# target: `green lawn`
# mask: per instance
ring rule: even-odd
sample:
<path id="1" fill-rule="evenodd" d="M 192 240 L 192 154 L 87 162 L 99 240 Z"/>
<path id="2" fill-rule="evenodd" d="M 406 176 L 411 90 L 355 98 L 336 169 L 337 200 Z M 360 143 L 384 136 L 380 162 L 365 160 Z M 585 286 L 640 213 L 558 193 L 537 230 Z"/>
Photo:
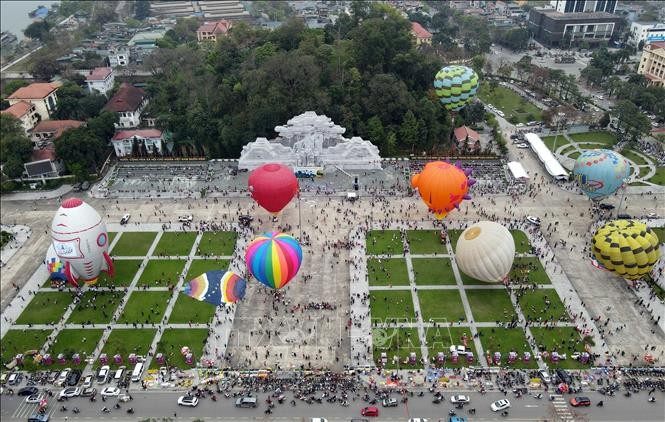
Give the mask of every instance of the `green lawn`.
<path id="1" fill-rule="evenodd" d="M 388 254 L 392 255 L 397 254 L 401 255 L 403 252 L 403 246 L 400 232 L 396 230 L 377 230 L 373 231 L 369 231 L 367 235 L 366 242 L 367 249 L 366 252 L 367 255 L 373 255 Z"/>
<path id="2" fill-rule="evenodd" d="M 138 355 L 146 356 L 156 333 L 156 329 L 113 329 L 103 348 L 102 353 L 107 353 L 109 360 L 109 365 L 113 368 L 120 366 L 113 363 L 113 355 L 120 354 L 123 359 L 123 363 L 126 364 L 129 354 L 134 352 Z"/>
<path id="3" fill-rule="evenodd" d="M 114 262 L 115 274 L 113 278 L 104 273 L 100 273 L 98 280 L 96 285 L 102 287 L 116 287 L 129 286 L 131 283 L 142 261 L 140 260 L 127 260 L 115 259 Z"/>
<path id="4" fill-rule="evenodd" d="M 149 249 L 157 234 L 156 232 L 124 232 L 112 251 L 114 256 L 143 256 L 147 255 Z"/>
<path id="5" fill-rule="evenodd" d="M 226 260 L 218 259 L 193 259 L 188 272 L 185 278 L 186 282 L 208 271 L 215 270 L 221 270 L 226 271 L 229 267 L 230 261 Z"/>
<path id="6" fill-rule="evenodd" d="M 40 292 L 35 295 L 16 321 L 16 324 L 40 324 L 55 323 L 59 322 L 70 304 L 72 303 L 73 299 L 70 293 L 64 292 Z"/>
<path id="7" fill-rule="evenodd" d="M 463 230 L 453 229 L 447 231 L 448 237 L 452 248 L 454 252 L 456 249 L 457 240 L 459 239 Z"/>
<path id="8" fill-rule="evenodd" d="M 117 232 L 107 232 L 108 236 L 108 245 L 110 246 L 115 238 L 118 234 Z"/>
<path id="9" fill-rule="evenodd" d="M 553 150 L 555 145 L 555 138 L 556 140 L 556 146 L 558 150 L 561 146 L 566 145 L 570 144 L 569 143 L 567 139 L 562 135 L 561 134 L 557 136 L 554 135 L 550 136 L 545 136 L 541 137 L 542 140 L 545 144 L 550 150 Z"/>
<path id="10" fill-rule="evenodd" d="M 632 186 L 650 186 L 649 184 L 641 182 L 633 182 L 628 185 Z"/>
<path id="11" fill-rule="evenodd" d="M 665 186 L 665 167 L 657 167 L 656 172 L 652 178 L 648 179 L 649 182 L 663 186 Z"/>
<path id="12" fill-rule="evenodd" d="M 374 328 L 372 332 L 373 340 L 373 352 L 374 360 L 377 365 L 381 365 L 381 352 L 387 353 L 387 362 L 384 367 L 390 369 L 416 367 L 422 369 L 420 344 L 417 329 L 392 329 Z M 417 361 L 415 365 L 408 364 L 408 358 L 411 352 L 415 352 L 417 357 Z M 400 359 L 393 360 L 396 355 Z"/>
<path id="13" fill-rule="evenodd" d="M 444 243 L 441 242 L 440 235 L 440 230 L 407 230 L 407 237 L 409 241 L 410 250 L 411 254 L 435 254 L 433 253 L 443 254 L 448 253 Z"/>
<path id="14" fill-rule="evenodd" d="M 189 297 L 181 293 L 179 294 L 174 307 L 170 316 L 169 323 L 207 323 L 211 321 L 214 315 L 216 308 L 215 306 L 207 302 L 203 302 Z"/>
<path id="15" fill-rule="evenodd" d="M 85 323 L 108 324 L 121 301 L 124 296 L 124 292 L 107 292 L 101 291 L 96 293 L 88 291 L 83 294 L 80 301 L 74 309 L 67 322 L 79 324 Z"/>
<path id="16" fill-rule="evenodd" d="M 234 250 L 237 236 L 236 232 L 225 231 L 223 232 L 205 232 L 203 234 L 197 250 L 197 255 L 227 256 L 231 256 Z"/>
<path id="17" fill-rule="evenodd" d="M 567 153 L 567 157 L 571 158 L 572 159 L 577 159 L 581 154 L 581 152 L 576 150 L 568 154 Z"/>
<path id="18" fill-rule="evenodd" d="M 640 165 L 647 165 L 648 163 L 642 156 L 638 155 L 634 150 L 626 148 L 624 148 L 621 152 L 622 155 L 635 163 L 635 164 Z"/>
<path id="19" fill-rule="evenodd" d="M 533 257 L 516 257 L 509 275 L 512 284 L 528 282 L 530 284 L 552 284 L 539 259 L 540 258 Z"/>
<path id="20" fill-rule="evenodd" d="M 49 352 L 55 359 L 59 353 L 63 353 L 68 360 L 66 364 L 61 365 L 56 364 L 52 366 L 59 367 L 63 367 L 84 368 L 86 365 L 85 358 L 93 352 L 102 336 L 104 330 L 100 329 L 63 329 L 58 335 L 54 344 L 50 347 Z M 82 361 L 79 365 L 74 365 L 71 359 L 74 353 L 79 353 Z"/>
<path id="21" fill-rule="evenodd" d="M 153 253 L 156 256 L 186 256 L 190 254 L 192 247 L 197 236 L 197 232 L 164 232 L 160 240 Z"/>
<path id="22" fill-rule="evenodd" d="M 615 135 L 609 132 L 603 131 L 598 131 L 594 132 L 581 133 L 573 134 L 569 134 L 569 137 L 578 142 L 591 142 L 595 143 L 602 144 L 605 148 L 610 147 L 617 143 L 617 139 Z"/>
<path id="23" fill-rule="evenodd" d="M 517 299 L 525 316 L 531 320 L 568 320 L 567 313 L 563 304 L 554 289 L 538 289 L 534 291 L 526 291 L 522 297 Z M 549 305 L 546 304 L 546 301 L 550 301 Z"/>
<path id="24" fill-rule="evenodd" d="M 469 366 L 466 362 L 466 357 L 460 357 L 457 364 L 452 363 L 451 355 L 449 349 L 451 345 L 464 345 L 463 338 L 466 334 L 467 340 L 467 350 L 472 351 L 474 355 L 474 363 L 471 365 L 477 365 L 478 357 L 474 342 L 469 328 L 451 327 L 427 327 L 425 330 L 425 336 L 427 343 L 430 362 L 435 362 L 436 357 L 438 352 L 444 352 L 446 356 L 445 367 L 456 367 Z"/>
<path id="25" fill-rule="evenodd" d="M 451 262 L 449 258 L 413 258 L 412 261 L 416 284 L 423 285 L 452 285 L 456 284 Z"/>
<path id="26" fill-rule="evenodd" d="M 147 265 L 142 274 L 137 284 L 137 285 L 142 286 L 146 285 L 150 287 L 164 287 L 177 284 L 178 278 L 181 274 L 185 265 L 185 260 L 149 260 Z"/>
<path id="27" fill-rule="evenodd" d="M 521 360 L 524 352 L 532 352 L 523 330 L 519 328 L 508 329 L 496 327 L 498 328 L 479 328 L 478 331 L 486 356 L 489 352 L 491 358 L 493 358 L 493 354 L 498 351 L 502 354 L 502 366 L 508 366 L 518 368 L 537 368 L 538 365 L 533 356 L 530 362 L 526 363 Z M 512 364 L 508 365 L 508 355 L 510 351 L 518 352 L 518 359 Z"/>
<path id="28" fill-rule="evenodd" d="M 32 350 L 38 350 L 44 345 L 47 337 L 51 334 L 52 330 L 9 330 L 0 341 L 0 361 L 4 364 L 9 363 L 17 354 Z M 24 367 L 29 370 L 36 369 L 37 365 L 33 363 L 32 357 L 28 357 L 24 359 L 25 364 Z"/>
<path id="29" fill-rule="evenodd" d="M 436 322 L 445 321 L 453 322 L 461 319 L 465 319 L 465 313 L 462 304 L 460 295 L 458 290 L 418 290 L 418 296 L 424 322 L 428 322 L 431 319 Z"/>
<path id="30" fill-rule="evenodd" d="M 574 352 L 585 352 L 584 342 L 578 332 L 572 327 L 538 328 L 531 327 L 531 332 L 535 339 L 540 351 L 546 351 L 550 353 L 556 351 L 561 354 L 568 354 L 568 359 L 560 362 L 558 366 L 572 369 L 589 367 L 589 365 L 584 365 L 570 358 L 570 355 Z M 553 365 L 549 360 L 548 365 Z"/>
<path id="31" fill-rule="evenodd" d="M 535 120 L 542 120 L 542 113 L 540 109 L 511 89 L 500 86 L 498 86 L 492 91 L 488 83 L 482 82 L 477 96 L 486 104 L 492 104 L 505 113 L 505 117 L 508 121 L 512 115 L 518 119 L 514 123 L 524 123 Z"/>
<path id="32" fill-rule="evenodd" d="M 410 321 L 415 318 L 413 303 L 410 291 L 393 291 L 382 290 L 378 291 L 370 291 L 370 302 L 371 316 L 372 320 L 378 319 L 382 321 L 389 319 L 407 319 Z"/>
<path id="33" fill-rule="evenodd" d="M 494 289 L 490 290 L 482 289 L 466 289 L 465 291 L 470 305 L 474 321 L 481 322 L 489 322 L 510 321 L 515 317 L 515 312 L 508 293 L 505 289 Z"/>
<path id="34" fill-rule="evenodd" d="M 532 249 L 531 245 L 527 236 L 523 231 L 519 230 L 510 230 L 514 240 L 516 253 L 531 253 Z"/>
<path id="35" fill-rule="evenodd" d="M 131 295 L 129 301 L 125 307 L 122 314 L 119 319 L 118 323 L 160 323 L 167 305 L 172 293 L 167 291 L 151 292 L 142 292 L 134 291 Z"/>
<path id="36" fill-rule="evenodd" d="M 194 357 L 194 364 L 202 357 L 203 348 L 208 336 L 208 329 L 165 329 L 159 342 L 157 345 L 155 355 L 158 353 L 163 353 L 167 360 L 167 365 L 178 367 L 182 369 L 187 369 L 191 368 L 195 365 L 187 365 L 181 351 L 182 346 L 188 346 Z M 150 368 L 155 369 L 161 365 L 153 358 Z"/>
<path id="37" fill-rule="evenodd" d="M 403 285 L 408 285 L 409 283 L 407 269 L 405 260 L 402 258 L 389 259 L 367 259 L 367 270 L 369 285 L 374 286 Z"/>

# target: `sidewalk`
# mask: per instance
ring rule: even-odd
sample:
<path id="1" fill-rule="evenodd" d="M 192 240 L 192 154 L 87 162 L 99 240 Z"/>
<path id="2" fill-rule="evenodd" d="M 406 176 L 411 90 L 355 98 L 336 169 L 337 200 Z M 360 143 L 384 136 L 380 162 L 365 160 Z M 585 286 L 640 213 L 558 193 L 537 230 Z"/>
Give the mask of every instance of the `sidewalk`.
<path id="1" fill-rule="evenodd" d="M 45 199 L 52 199 L 61 197 L 68 193 L 72 190 L 72 185 L 65 184 L 54 190 L 44 191 L 37 190 L 30 192 L 19 192 L 3 194 L 2 196 L 2 200 L 11 201 L 25 201 Z"/>

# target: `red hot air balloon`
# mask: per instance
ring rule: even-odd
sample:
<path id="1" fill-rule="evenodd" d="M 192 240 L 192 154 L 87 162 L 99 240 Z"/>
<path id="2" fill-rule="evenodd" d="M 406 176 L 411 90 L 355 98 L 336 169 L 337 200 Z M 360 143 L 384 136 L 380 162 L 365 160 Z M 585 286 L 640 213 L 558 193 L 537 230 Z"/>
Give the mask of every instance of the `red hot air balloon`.
<path id="1" fill-rule="evenodd" d="M 297 193 L 299 188 L 298 183 L 293 171 L 289 167 L 275 163 L 270 163 L 261 166 L 252 171 L 249 176 L 248 183 L 248 188 L 253 199 L 262 207 L 271 213 L 275 214 L 281 211 L 291 200 Z"/>

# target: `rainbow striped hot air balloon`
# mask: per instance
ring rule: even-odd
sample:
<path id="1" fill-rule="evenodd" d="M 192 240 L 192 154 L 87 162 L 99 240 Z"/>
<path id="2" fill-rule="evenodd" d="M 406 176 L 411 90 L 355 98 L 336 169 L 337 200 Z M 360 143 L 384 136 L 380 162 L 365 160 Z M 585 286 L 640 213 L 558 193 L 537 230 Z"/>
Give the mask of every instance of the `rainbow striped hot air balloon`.
<path id="1" fill-rule="evenodd" d="M 254 239 L 248 246 L 245 257 L 247 267 L 252 275 L 260 282 L 268 287 L 275 289 L 279 289 L 285 286 L 297 273 L 300 267 L 302 260 L 302 251 L 301 247 L 296 239 L 284 233 L 276 232 L 269 232 L 261 235 Z"/>
<path id="2" fill-rule="evenodd" d="M 186 283 L 182 290 L 184 294 L 200 301 L 205 301 L 214 305 L 218 306 L 224 303 L 235 303 L 244 298 L 246 289 L 246 282 L 238 275 L 230 271 L 213 270 L 206 272 Z"/>
<path id="3" fill-rule="evenodd" d="M 441 102 L 448 111 L 457 111 L 461 109 L 475 97 L 479 84 L 479 78 L 475 71 L 469 67 L 456 65 L 453 65 L 444 67 L 436 74 L 434 82 L 435 91 Z"/>

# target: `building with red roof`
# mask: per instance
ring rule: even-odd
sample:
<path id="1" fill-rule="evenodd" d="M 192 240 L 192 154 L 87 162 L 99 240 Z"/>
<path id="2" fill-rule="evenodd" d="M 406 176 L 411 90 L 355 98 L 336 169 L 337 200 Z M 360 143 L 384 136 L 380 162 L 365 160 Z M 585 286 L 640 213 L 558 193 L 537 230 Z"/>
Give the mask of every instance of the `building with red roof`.
<path id="1" fill-rule="evenodd" d="M 454 129 L 454 136 L 457 148 L 462 151 L 479 151 L 481 146 L 480 143 L 480 135 L 474 130 L 466 126 L 462 126 Z"/>
<path id="2" fill-rule="evenodd" d="M 411 22 L 411 32 L 412 36 L 416 39 L 416 45 L 426 44 L 431 46 L 432 40 L 432 34 L 425 29 L 422 25 L 417 22 Z"/>
<path id="3" fill-rule="evenodd" d="M 51 83 L 34 83 L 24 87 L 20 88 L 10 95 L 6 100 L 12 105 L 21 102 L 26 102 L 34 105 L 40 120 L 50 118 L 51 114 L 56 110 L 57 100 L 57 90 L 61 85 L 60 81 Z"/>
<path id="4" fill-rule="evenodd" d="M 1 113 L 11 115 L 20 121 L 23 128 L 26 134 L 39 122 L 39 116 L 36 111 L 36 107 L 31 103 L 24 101 L 20 101 L 14 103 L 6 109 L 1 111 Z"/>
<path id="5" fill-rule="evenodd" d="M 55 177 L 61 174 L 64 169 L 64 163 L 56 157 L 55 147 L 52 143 L 44 148 L 33 150 L 30 162 L 24 163 L 25 172 L 29 178 L 39 177 Z"/>
<path id="6" fill-rule="evenodd" d="M 110 99 L 104 107 L 104 110 L 118 113 L 119 117 L 119 122 L 115 128 L 134 128 L 139 126 L 141 121 L 141 115 L 148 103 L 148 99 L 144 90 L 127 83 L 123 83 L 119 88 L 115 95 Z"/>
<path id="7" fill-rule="evenodd" d="M 117 157 L 123 157 L 135 154 L 144 155 L 161 155 L 163 151 L 164 140 L 162 132 L 157 129 L 135 129 L 131 130 L 121 130 L 117 132 L 111 140 L 115 152 Z"/>
<path id="8" fill-rule="evenodd" d="M 52 142 L 59 138 L 67 129 L 78 128 L 84 124 L 84 122 L 75 120 L 42 120 L 30 131 L 32 141 L 38 144 L 44 142 Z"/>
<path id="9" fill-rule="evenodd" d="M 643 74 L 648 81 L 648 84 L 663 87 L 665 87 L 665 40 L 648 44 L 643 48 L 638 70 L 638 74 Z"/>
<path id="10" fill-rule="evenodd" d="M 198 28 L 197 32 L 197 36 L 198 42 L 206 41 L 210 41 L 217 42 L 217 35 L 227 35 L 229 31 L 232 27 L 232 22 L 225 20 L 221 20 L 216 22 L 207 22 L 203 24 Z"/>
<path id="11" fill-rule="evenodd" d="M 98 67 L 90 71 L 86 76 L 86 83 L 90 92 L 99 92 L 105 95 L 113 88 L 115 74 L 113 68 L 109 67 Z"/>

